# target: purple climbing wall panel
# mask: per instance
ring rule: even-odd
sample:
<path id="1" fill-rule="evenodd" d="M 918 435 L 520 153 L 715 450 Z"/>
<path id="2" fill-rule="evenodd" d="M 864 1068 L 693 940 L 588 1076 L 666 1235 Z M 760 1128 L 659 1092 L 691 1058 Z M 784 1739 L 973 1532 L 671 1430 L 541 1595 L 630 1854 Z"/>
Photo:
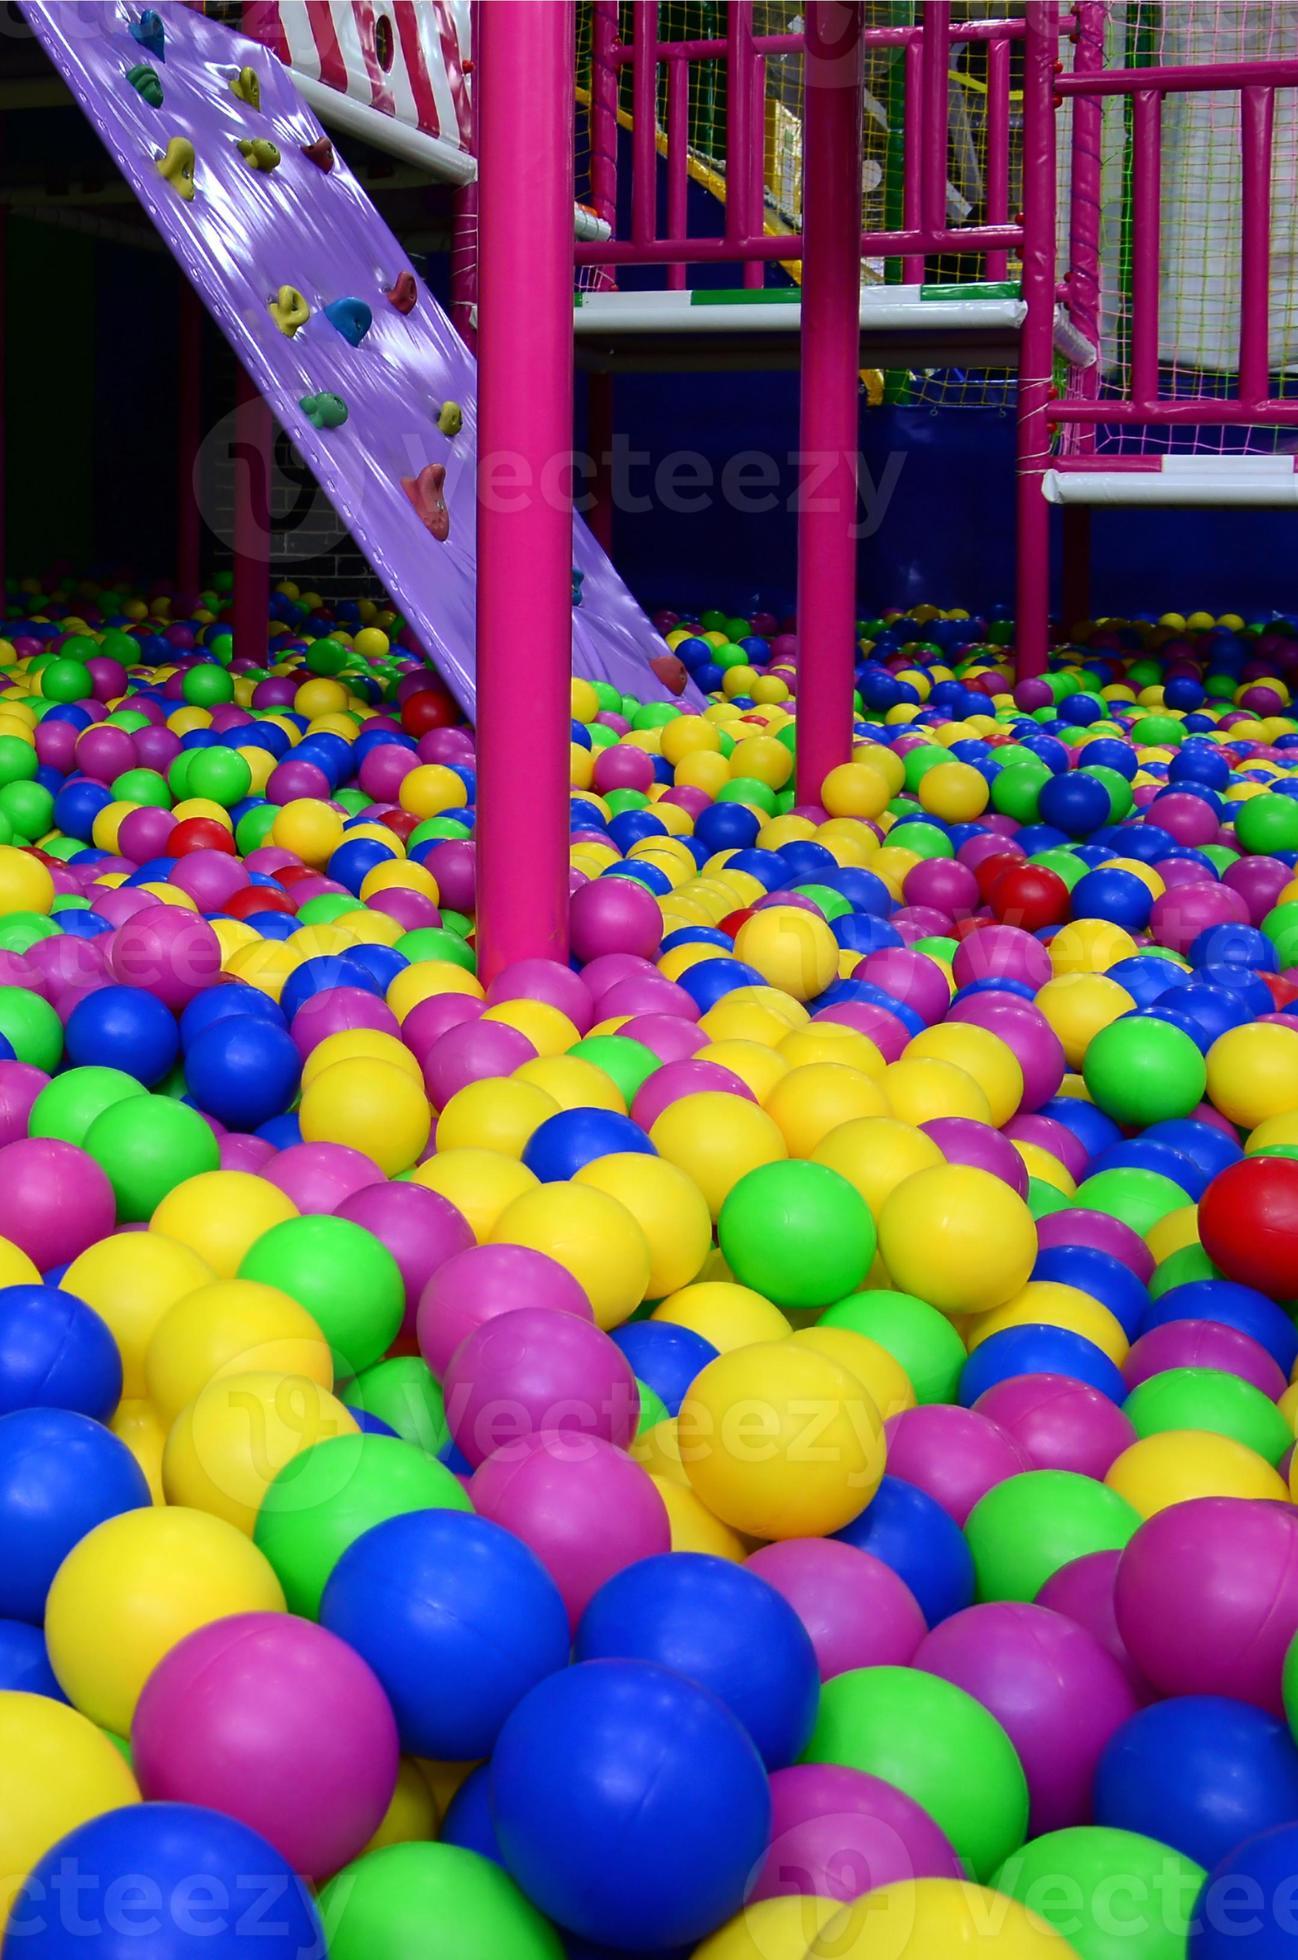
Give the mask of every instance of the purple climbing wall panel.
<path id="1" fill-rule="evenodd" d="M 21 0 L 22 11 L 142 205 L 467 713 L 474 708 L 476 364 L 421 280 L 413 309 L 402 313 L 385 295 L 410 262 L 338 152 L 328 172 L 303 153 L 326 134 L 278 60 L 267 49 L 177 3 L 156 6 L 164 37 L 161 53 L 131 35 L 144 10 L 115 0 Z M 668 698 L 647 662 L 664 651 L 660 640 L 580 518 L 575 523 L 574 563 L 584 574 L 581 605 L 574 613 L 574 671 L 643 698 Z M 445 542 L 430 534 L 403 486 L 431 465 L 443 465 L 450 526 Z M 157 167 L 177 138 L 194 146 L 193 192 L 189 201 Z M 291 337 L 278 327 L 269 305 L 286 285 L 304 297 L 310 315 Z M 316 428 L 299 402 L 323 391 L 340 396 L 349 413 L 340 427 Z M 334 322 L 347 299 L 371 309 L 372 325 L 355 347 Z M 252 166 L 238 146 L 260 139 L 277 146 L 281 161 L 269 172 Z M 155 107 L 127 76 L 140 65 L 155 69 L 163 100 Z M 462 408 L 463 428 L 451 438 L 438 430 L 438 410 L 450 400 Z M 258 77 L 259 107 L 244 100 L 230 86 L 246 66 Z M 526 620 L 527 593 L 519 592 L 520 620 Z"/>

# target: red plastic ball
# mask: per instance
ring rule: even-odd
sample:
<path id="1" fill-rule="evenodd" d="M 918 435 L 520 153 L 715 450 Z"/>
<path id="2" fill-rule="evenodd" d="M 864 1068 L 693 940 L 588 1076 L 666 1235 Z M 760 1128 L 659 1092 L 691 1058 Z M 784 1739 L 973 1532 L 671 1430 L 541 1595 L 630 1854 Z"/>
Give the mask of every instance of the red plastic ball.
<path id="1" fill-rule="evenodd" d="M 378 820 L 405 843 L 422 820 L 414 813 L 399 809 L 394 809 L 384 813 Z"/>
<path id="2" fill-rule="evenodd" d="M 1001 877 L 1023 865 L 1025 860 L 1021 853 L 1006 851 L 985 857 L 975 868 L 975 876 L 981 895 L 985 902 L 990 902 L 992 892 Z"/>
<path id="3" fill-rule="evenodd" d="M 288 895 L 271 887 L 250 884 L 234 892 L 223 903 L 221 909 L 227 916 L 242 920 L 252 915 L 271 911 L 291 915 L 296 910 Z"/>
<path id="4" fill-rule="evenodd" d="M 1022 863 L 996 877 L 988 899 L 999 921 L 1032 932 L 1067 919 L 1071 910 L 1069 888 L 1059 875 L 1043 866 Z"/>
<path id="5" fill-rule="evenodd" d="M 1289 1300 L 1298 1292 L 1298 1160 L 1285 1157 L 1258 1155 L 1232 1163 L 1211 1182 L 1200 1203 L 1198 1218 L 1202 1247 L 1227 1278 L 1252 1287 L 1276 1299 Z"/>
<path id="6" fill-rule="evenodd" d="M 417 738 L 432 730 L 456 726 L 459 719 L 459 713 L 455 703 L 448 695 L 434 688 L 423 688 L 408 697 L 401 708 L 401 723 L 405 732 Z"/>
<path id="7" fill-rule="evenodd" d="M 230 855 L 237 855 L 235 841 L 230 831 L 216 819 L 192 816 L 178 822 L 167 838 L 167 852 L 169 856 L 180 857 L 199 850 L 218 850 Z"/>

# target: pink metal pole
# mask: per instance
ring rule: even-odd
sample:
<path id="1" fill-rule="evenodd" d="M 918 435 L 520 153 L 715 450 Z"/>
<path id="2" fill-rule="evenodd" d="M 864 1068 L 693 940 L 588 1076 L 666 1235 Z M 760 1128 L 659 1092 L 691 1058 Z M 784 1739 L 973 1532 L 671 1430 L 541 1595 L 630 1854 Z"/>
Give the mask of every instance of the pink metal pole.
<path id="1" fill-rule="evenodd" d="M 617 218 L 618 153 L 618 74 L 617 65 L 619 0 L 592 0 L 591 19 L 590 135 L 591 144 L 590 187 L 592 205 L 596 215 L 615 230 Z M 610 268 L 599 268 L 594 282 L 596 290 L 608 290 L 616 287 L 616 276 Z"/>
<path id="2" fill-rule="evenodd" d="M 634 0 L 634 40 L 632 162 L 632 238 L 639 244 L 649 244 L 656 238 L 657 152 L 657 0 Z"/>
<path id="3" fill-rule="evenodd" d="M 1159 306 L 1161 198 L 1161 96 L 1143 89 L 1132 97 L 1132 231 L 1130 397 L 1135 401 L 1152 401 L 1158 397 Z"/>
<path id="4" fill-rule="evenodd" d="M 6 399 L 7 389 L 7 349 L 8 227 L 9 215 L 7 207 L 0 206 L 0 617 L 8 610 L 6 574 L 10 568 L 8 556 L 6 473 L 8 452 Z"/>
<path id="5" fill-rule="evenodd" d="M 575 83 L 575 21 L 572 0 L 492 0 L 481 9 L 479 59 L 480 283 L 477 541 L 479 972 L 487 981 L 513 960 L 532 955 L 566 960 L 571 629 L 572 511 L 571 507 L 573 210 L 572 102 Z M 519 635 L 518 592 L 528 596 L 529 631 Z"/>
<path id="6" fill-rule="evenodd" d="M 1264 401 L 1269 393 L 1271 177 L 1275 102 L 1274 90 L 1245 88 L 1242 92 L 1241 119 L 1242 188 L 1241 302 L 1239 391 L 1245 401 Z"/>
<path id="7" fill-rule="evenodd" d="M 904 47 L 904 97 L 906 108 L 903 154 L 903 223 L 907 231 L 919 234 L 922 224 L 922 52 L 919 34 L 909 29 L 910 37 Z M 922 250 L 904 257 L 902 263 L 903 283 L 922 284 L 925 277 L 925 258 Z"/>
<path id="8" fill-rule="evenodd" d="M 746 205 L 749 226 L 756 231 L 764 231 L 766 116 L 766 75 L 765 58 L 757 52 L 751 35 L 749 42 L 751 105 Z M 765 285 L 765 263 L 751 257 L 743 264 L 742 281 L 744 289 L 757 290 Z"/>
<path id="9" fill-rule="evenodd" d="M 1024 199 L 1023 295 L 1027 310 L 1021 335 L 1017 419 L 1017 547 L 1016 656 L 1018 679 L 1034 678 L 1046 670 L 1049 641 L 1050 563 L 1050 508 L 1043 495 L 1042 479 L 1049 462 L 1055 290 L 1056 150 L 1054 90 L 1058 40 L 1058 0 L 1027 0 L 1023 90 L 1023 165 Z"/>
<path id="10" fill-rule="evenodd" d="M 576 258 L 579 265 L 656 265 L 678 260 L 687 264 L 722 263 L 750 257 L 769 260 L 801 259 L 803 240 L 799 233 L 768 234 L 760 232 L 746 236 L 659 238 L 643 245 L 625 240 L 583 242 L 577 247 Z M 918 255 L 922 271 L 924 252 L 955 252 L 970 253 L 1021 248 L 1024 230 L 1017 224 L 947 228 L 935 234 L 926 231 L 862 232 L 859 237 L 860 256 Z"/>
<path id="11" fill-rule="evenodd" d="M 667 156 L 666 227 L 671 236 L 684 236 L 687 229 L 688 197 L 689 93 L 689 70 L 684 59 L 672 59 L 667 68 Z M 668 264 L 666 281 L 668 289 L 683 290 L 687 283 L 686 266 L 682 263 Z"/>
<path id="12" fill-rule="evenodd" d="M 752 117 L 752 0 L 731 0 L 728 9 L 726 67 L 727 104 L 726 149 L 726 216 L 725 237 L 730 257 L 745 259 L 749 256 L 743 245 L 757 230 L 749 207 L 750 165 L 753 140 Z"/>
<path id="13" fill-rule="evenodd" d="M 856 605 L 856 541 L 860 304 L 860 219 L 863 92 L 863 0 L 809 0 L 805 80 L 800 447 L 807 475 L 798 518 L 798 606 L 799 662 L 797 792 L 800 803 L 817 803 L 825 774 L 851 756 Z"/>
<path id="14" fill-rule="evenodd" d="M 233 539 L 233 634 L 236 653 L 263 663 L 267 655 L 270 588 L 270 536 L 269 483 L 274 430 L 270 408 L 241 366 L 237 375 L 234 442 L 235 484 Z"/>
<path id="15" fill-rule="evenodd" d="M 924 230 L 935 234 L 944 228 L 946 220 L 947 162 L 948 153 L 950 0 L 926 0 L 922 8 L 920 141 L 922 146 L 921 189 L 921 225 Z"/>
<path id="16" fill-rule="evenodd" d="M 471 352 L 476 350 L 476 329 L 472 321 L 477 300 L 478 193 L 476 181 L 457 186 L 452 195 L 450 274 L 450 317 L 458 335 Z M 475 57 L 480 30 L 481 0 L 473 0 L 471 11 L 471 44 Z M 471 110 L 476 106 L 476 79 L 470 97 Z M 476 126 L 473 130 L 473 141 L 476 148 Z"/>
<path id="17" fill-rule="evenodd" d="M 1004 39 L 987 44 L 986 218 L 993 223 L 1004 223 L 1009 217 L 1010 132 L 1010 43 Z M 987 254 L 986 277 L 993 281 L 1004 281 L 1008 275 L 1008 253 L 998 251 Z"/>
<path id="18" fill-rule="evenodd" d="M 1073 371 L 1070 392 L 1084 399 L 1097 400 L 1100 386 L 1101 296 L 1100 237 L 1101 226 L 1103 109 L 1097 97 L 1079 96 L 1072 101 L 1072 141 L 1066 298 L 1071 322 L 1097 350 L 1097 359 L 1090 368 Z M 1104 64 L 1105 0 L 1078 0 L 1075 16 L 1077 27 L 1074 55 L 1074 74 L 1096 73 Z M 1075 446 L 1088 453 L 1095 449 L 1095 433 L 1088 429 Z M 1070 526 L 1065 519 L 1066 546 Z"/>
<path id="19" fill-rule="evenodd" d="M 202 435 L 202 345 L 204 309 L 188 279 L 182 276 L 178 298 L 177 527 L 176 575 L 180 594 L 192 598 L 199 590 L 202 527 L 195 476 Z"/>

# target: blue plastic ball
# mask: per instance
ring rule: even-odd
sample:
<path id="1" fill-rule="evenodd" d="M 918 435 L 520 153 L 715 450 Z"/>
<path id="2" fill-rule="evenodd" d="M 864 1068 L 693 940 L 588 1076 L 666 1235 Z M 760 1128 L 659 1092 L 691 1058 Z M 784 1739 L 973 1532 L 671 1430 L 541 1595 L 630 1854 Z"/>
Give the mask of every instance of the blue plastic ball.
<path id="1" fill-rule="evenodd" d="M 703 1337 L 690 1329 L 667 1322 L 645 1320 L 629 1322 L 612 1331 L 611 1337 L 630 1363 L 636 1376 L 654 1390 L 671 1416 L 677 1415 L 683 1398 L 691 1383 L 706 1365 L 717 1357 L 718 1350 Z"/>
<path id="2" fill-rule="evenodd" d="M 180 1041 L 176 1020 L 163 1002 L 142 988 L 117 985 L 98 989 L 78 1001 L 67 1022 L 65 1037 L 67 1063 L 73 1066 L 106 1066 L 123 1070 L 151 1088 L 167 1075 L 178 1057 Z"/>
<path id="3" fill-rule="evenodd" d="M 594 1106 L 561 1111 L 543 1121 L 530 1137 L 523 1153 L 522 1163 L 543 1183 L 566 1181 L 587 1164 L 599 1158 L 618 1153 L 658 1154 L 644 1130 L 625 1115 Z"/>
<path id="4" fill-rule="evenodd" d="M 485 1762 L 474 1770 L 460 1786 L 447 1809 L 437 1841 L 472 1851 L 499 1865 L 502 1861 L 490 1809 L 490 1768 Z"/>
<path id="5" fill-rule="evenodd" d="M 235 1015 L 216 1021 L 193 1040 L 185 1055 L 185 1079 L 190 1095 L 199 1108 L 233 1130 L 251 1132 L 286 1110 L 298 1091 L 303 1061 L 291 1034 L 271 1022 L 246 1015 Z"/>
<path id="6" fill-rule="evenodd" d="M 885 1475 L 867 1509 L 834 1537 L 874 1555 L 898 1574 L 912 1591 L 930 1628 L 973 1603 L 975 1583 L 974 1559 L 962 1532 L 947 1512 L 923 1490 L 899 1478 Z"/>
<path id="7" fill-rule="evenodd" d="M 1192 1914 L 1186 1960 L 1291 1960 L 1298 1942 L 1298 1822 L 1287 1821 L 1234 1847 L 1207 1876 Z"/>
<path id="8" fill-rule="evenodd" d="M 59 1565 L 76 1544 L 101 1522 L 135 1508 L 146 1508 L 153 1502 L 146 1478 L 127 1446 L 99 1423 L 73 1410 L 33 1406 L 0 1417 L 0 1617 L 42 1623 L 49 1586 Z"/>
<path id="9" fill-rule="evenodd" d="M 1129 1339 L 1135 1338 L 1150 1304 L 1149 1291 L 1122 1262 L 1109 1253 L 1089 1246 L 1059 1246 L 1040 1252 L 1032 1273 L 1033 1280 L 1047 1280 L 1073 1285 L 1097 1300 L 1114 1314 Z"/>
<path id="10" fill-rule="evenodd" d="M 1298 1357 L 1298 1332 L 1286 1311 L 1266 1296 L 1245 1285 L 1225 1279 L 1191 1281 L 1168 1290 L 1150 1306 L 1141 1323 L 1140 1333 L 1176 1320 L 1214 1320 L 1237 1329 L 1266 1348 L 1288 1379 Z"/>
<path id="11" fill-rule="evenodd" d="M 0 1692 L 16 1692 L 41 1695 L 61 1702 L 67 1699 L 54 1675 L 41 1628 L 25 1621 L 0 1619 Z"/>
<path id="12" fill-rule="evenodd" d="M 742 1726 L 713 1694 L 667 1669 L 640 1661 L 607 1661 L 570 1667 L 546 1680 L 521 1703 L 503 1729 L 491 1761 L 491 1806 L 505 1866 L 544 1914 L 582 1938 L 619 1949 L 694 1943 L 738 1913 L 769 1840 L 772 1813 L 768 1782 L 760 1757 Z"/>
<path id="13" fill-rule="evenodd" d="M 574 1652 L 578 1662 L 632 1659 L 658 1663 L 714 1692 L 744 1726 L 771 1771 L 791 1766 L 809 1742 L 816 1716 L 820 1688 L 816 1655 L 808 1632 L 791 1605 L 762 1578 L 727 1560 L 699 1553 L 678 1552 L 639 1560 L 606 1582 L 590 1601 L 577 1629 Z"/>
<path id="14" fill-rule="evenodd" d="M 967 1408 L 973 1407 L 979 1398 L 1001 1382 L 1025 1375 L 1049 1375 L 1086 1383 L 1120 1406 L 1128 1391 L 1118 1368 L 1100 1348 L 1072 1330 L 1038 1323 L 1004 1329 L 984 1340 L 966 1361 L 960 1377 L 959 1400 Z"/>
<path id="15" fill-rule="evenodd" d="M 505 1720 L 531 1689 L 568 1662 L 570 1637 L 567 1613 L 557 1588 L 530 1548 L 490 1520 L 467 1514 L 427 1510 L 395 1518 L 370 1529 L 342 1556 L 324 1592 L 320 1621 L 366 1659 L 391 1701 L 405 1752 L 439 1760 L 468 1761 L 489 1755 Z"/>
<path id="16" fill-rule="evenodd" d="M 24 1410 L 49 1409 L 73 1411 L 106 1422 L 121 1398 L 122 1372 L 119 1352 L 107 1325 L 85 1302 L 57 1287 L 43 1284 L 20 1284 L 0 1289 L 0 1417 Z"/>

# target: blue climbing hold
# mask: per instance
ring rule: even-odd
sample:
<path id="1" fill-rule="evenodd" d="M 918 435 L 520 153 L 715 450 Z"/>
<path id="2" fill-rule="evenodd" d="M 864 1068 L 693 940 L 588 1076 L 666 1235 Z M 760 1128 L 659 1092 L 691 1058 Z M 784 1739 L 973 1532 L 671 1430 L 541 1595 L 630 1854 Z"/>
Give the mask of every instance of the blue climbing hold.
<path id="1" fill-rule="evenodd" d="M 331 302 L 322 310 L 335 328 L 353 347 L 359 346 L 372 326 L 372 311 L 366 303 L 354 297 L 345 297 Z"/>
<path id="2" fill-rule="evenodd" d="M 148 8 L 137 19 L 129 23 L 129 31 L 133 40 L 157 59 L 165 61 L 165 28 L 163 20 L 156 10 Z"/>

